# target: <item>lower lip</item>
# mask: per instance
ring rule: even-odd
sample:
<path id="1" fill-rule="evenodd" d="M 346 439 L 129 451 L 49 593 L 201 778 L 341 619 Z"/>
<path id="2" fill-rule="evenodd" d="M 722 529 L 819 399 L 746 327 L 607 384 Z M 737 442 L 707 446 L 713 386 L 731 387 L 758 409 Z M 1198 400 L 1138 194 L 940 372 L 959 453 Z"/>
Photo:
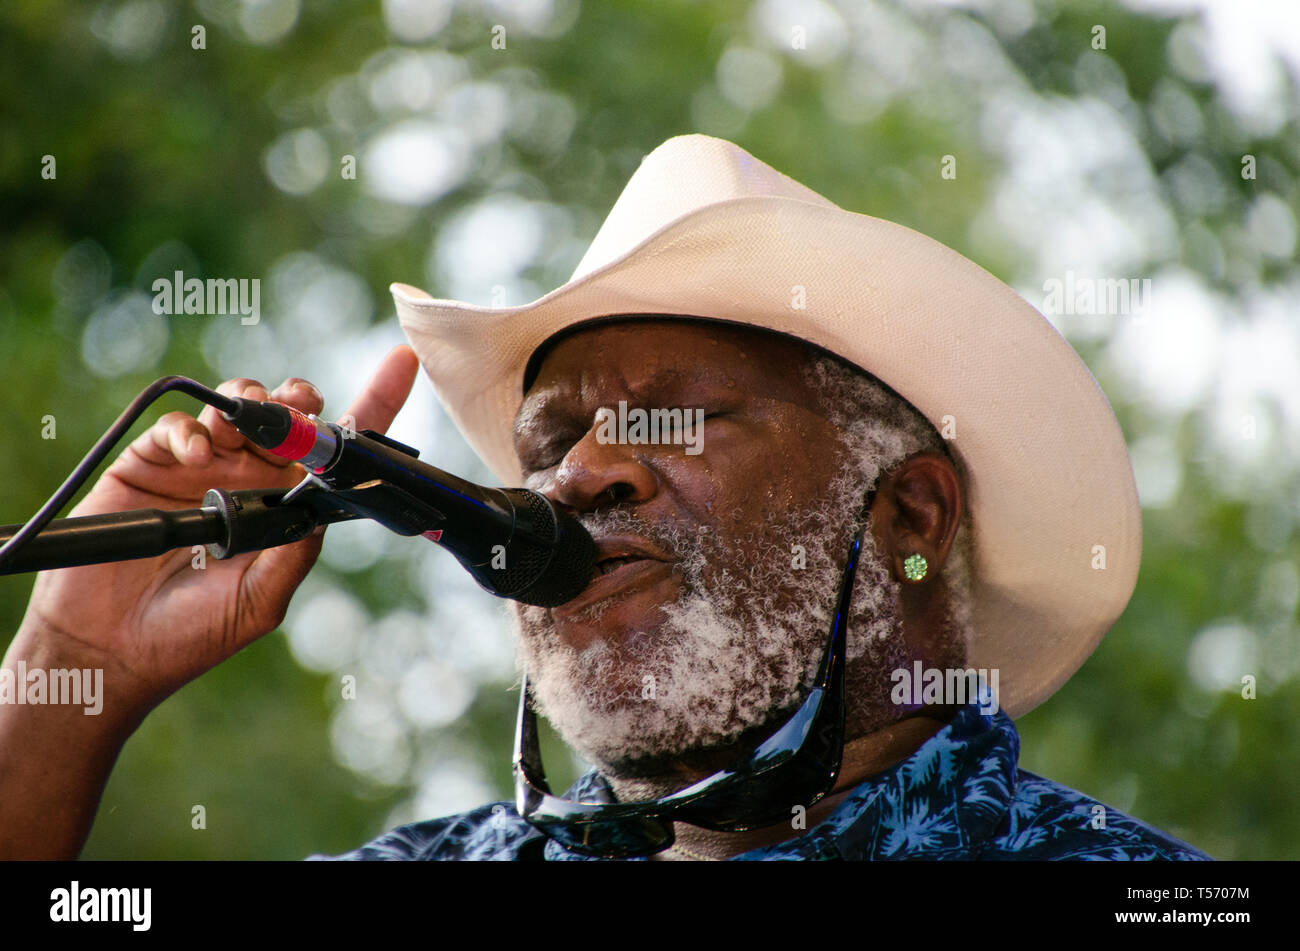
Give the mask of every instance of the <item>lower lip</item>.
<path id="1" fill-rule="evenodd" d="M 670 563 L 649 559 L 640 559 L 623 564 L 610 572 L 595 576 L 585 590 L 573 600 L 553 609 L 551 614 L 556 618 L 561 619 L 577 613 L 606 599 L 625 592 L 632 588 L 656 582 L 671 573 L 672 567 Z"/>

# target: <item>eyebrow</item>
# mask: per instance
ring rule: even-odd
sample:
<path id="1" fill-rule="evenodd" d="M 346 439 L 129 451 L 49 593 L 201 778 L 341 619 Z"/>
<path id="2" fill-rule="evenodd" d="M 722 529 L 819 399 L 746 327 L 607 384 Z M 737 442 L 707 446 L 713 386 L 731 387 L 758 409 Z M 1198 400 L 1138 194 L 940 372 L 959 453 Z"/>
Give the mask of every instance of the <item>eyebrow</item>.
<path id="1" fill-rule="evenodd" d="M 685 388 L 703 383 L 710 386 L 718 385 L 711 381 L 704 380 L 702 376 L 707 367 L 697 367 L 694 371 L 677 367 L 664 367 L 648 379 L 626 387 L 628 396 L 634 399 L 646 399 L 669 384 L 678 385 Z M 518 434 L 521 424 L 546 412 L 558 401 L 564 402 L 572 395 L 572 391 L 562 385 L 555 385 L 526 395 L 515 415 L 512 425 L 512 431 Z"/>
<path id="2" fill-rule="evenodd" d="M 582 397 L 573 387 L 562 382 L 525 395 L 512 423 L 512 440 L 517 456 L 528 471 L 527 455 L 544 449 L 553 442 L 562 441 L 569 437 L 580 438 L 594 422 L 595 409 L 590 415 L 581 410 Z M 674 385 L 685 391 L 700 386 L 723 390 L 729 394 L 735 394 L 738 388 L 727 387 L 723 382 L 705 378 L 704 374 L 712 368 L 697 364 L 694 368 L 665 367 L 635 385 L 623 383 L 627 398 L 633 402 L 650 402 L 665 386 Z M 556 431 L 542 435 L 531 424 L 546 418 L 559 427 Z"/>
<path id="3" fill-rule="evenodd" d="M 550 387 L 525 396 L 514 416 L 512 423 L 512 431 L 516 439 L 520 437 L 521 427 L 541 415 L 552 406 L 562 395 L 560 387 Z"/>

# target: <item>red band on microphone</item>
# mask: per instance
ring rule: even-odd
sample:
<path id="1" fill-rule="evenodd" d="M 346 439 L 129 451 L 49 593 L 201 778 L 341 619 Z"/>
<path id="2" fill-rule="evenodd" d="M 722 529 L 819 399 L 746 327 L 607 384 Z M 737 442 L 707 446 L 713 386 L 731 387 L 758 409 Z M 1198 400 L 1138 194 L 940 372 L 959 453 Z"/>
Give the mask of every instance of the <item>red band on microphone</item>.
<path id="1" fill-rule="evenodd" d="M 291 426 L 288 435 L 278 446 L 270 450 L 275 455 L 295 461 L 304 458 L 312 449 L 318 436 L 315 424 L 303 413 L 291 407 L 286 406 L 291 418 Z"/>

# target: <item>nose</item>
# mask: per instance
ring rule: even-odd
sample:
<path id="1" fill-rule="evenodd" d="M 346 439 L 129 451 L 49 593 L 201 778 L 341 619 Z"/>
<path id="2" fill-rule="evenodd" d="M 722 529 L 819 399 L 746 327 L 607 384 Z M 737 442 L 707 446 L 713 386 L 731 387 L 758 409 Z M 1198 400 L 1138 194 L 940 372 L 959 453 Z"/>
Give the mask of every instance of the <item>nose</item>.
<path id="1" fill-rule="evenodd" d="M 636 455 L 636 446 L 599 442 L 594 426 L 565 456 L 548 481 L 540 490 L 559 505 L 573 512 L 584 512 L 620 503 L 635 503 L 647 501 L 655 495 L 658 485 L 658 478 Z"/>

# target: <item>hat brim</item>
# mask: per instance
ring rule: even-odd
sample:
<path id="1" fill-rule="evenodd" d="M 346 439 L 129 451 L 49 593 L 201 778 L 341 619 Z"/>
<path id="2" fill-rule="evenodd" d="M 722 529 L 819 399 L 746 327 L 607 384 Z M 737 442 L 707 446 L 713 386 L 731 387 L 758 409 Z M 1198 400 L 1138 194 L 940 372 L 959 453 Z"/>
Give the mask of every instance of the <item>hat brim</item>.
<path id="1" fill-rule="evenodd" d="M 490 308 L 435 298 L 405 284 L 392 285 L 399 320 L 454 423 L 503 484 L 518 484 L 522 478 L 513 447 L 513 420 L 523 398 L 522 378 L 531 355 L 548 338 L 572 325 L 610 314 L 666 314 L 725 320 L 793 335 L 836 353 L 886 382 L 950 438 L 949 448 L 965 468 L 973 534 L 971 667 L 999 669 L 999 705 L 1015 718 L 1050 696 L 1081 666 L 1122 612 L 1135 586 L 1141 554 L 1141 513 L 1127 447 L 1111 406 L 1082 360 L 1044 317 L 1005 284 L 947 246 L 898 224 L 797 199 L 760 197 L 720 201 L 680 217 L 613 261 L 522 307 Z"/>

